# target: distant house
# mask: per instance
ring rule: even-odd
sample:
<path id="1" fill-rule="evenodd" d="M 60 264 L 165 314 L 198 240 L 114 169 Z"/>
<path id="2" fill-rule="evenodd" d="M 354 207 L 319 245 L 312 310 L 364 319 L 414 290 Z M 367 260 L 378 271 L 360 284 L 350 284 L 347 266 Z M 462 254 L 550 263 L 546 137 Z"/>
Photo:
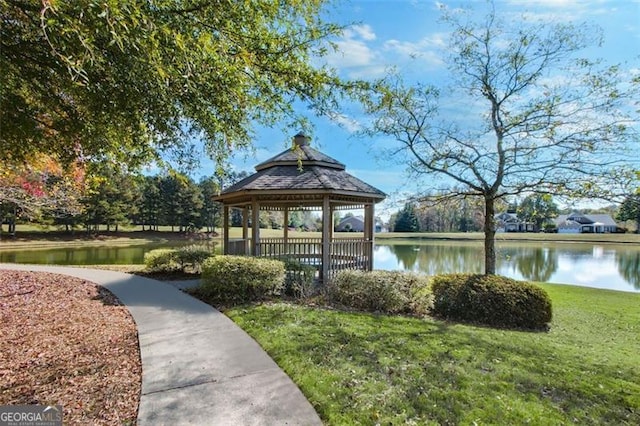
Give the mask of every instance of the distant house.
<path id="1" fill-rule="evenodd" d="M 495 215 L 496 227 L 496 232 L 535 232 L 535 227 L 533 223 L 524 221 L 519 218 L 516 213 L 510 212 L 506 212 Z"/>
<path id="2" fill-rule="evenodd" d="M 342 220 L 334 229 L 337 232 L 363 232 L 365 227 L 364 220 L 363 216 L 351 216 Z M 374 226 L 374 232 L 378 233 L 383 232 L 388 232 L 387 228 L 382 221 L 376 218 Z"/>
<path id="3" fill-rule="evenodd" d="M 568 215 L 561 215 L 554 220 L 559 233 L 613 233 L 619 231 L 619 227 L 609 214 L 583 214 L 576 212 L 574 212 Z"/>
<path id="4" fill-rule="evenodd" d="M 345 218 L 341 221 L 339 223 L 335 228 L 336 232 L 364 232 L 364 218 L 360 216 L 350 216 Z"/>

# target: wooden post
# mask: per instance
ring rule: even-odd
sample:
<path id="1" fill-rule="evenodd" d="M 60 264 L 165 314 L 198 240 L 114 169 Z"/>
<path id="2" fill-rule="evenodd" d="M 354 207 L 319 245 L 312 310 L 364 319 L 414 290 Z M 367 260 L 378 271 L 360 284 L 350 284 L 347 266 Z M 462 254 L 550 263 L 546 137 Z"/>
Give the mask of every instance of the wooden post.
<path id="1" fill-rule="evenodd" d="M 284 247 L 283 249 L 285 256 L 289 256 L 288 247 L 288 233 L 289 211 L 289 207 L 285 206 L 284 210 L 283 239 Z"/>
<path id="2" fill-rule="evenodd" d="M 330 206 L 330 240 L 333 241 L 334 239 L 334 231 L 335 233 L 334 226 L 334 222 L 333 218 L 335 211 L 335 206 L 331 205 Z"/>
<path id="3" fill-rule="evenodd" d="M 243 251 L 243 255 L 247 255 L 252 251 L 248 243 L 249 234 L 248 232 L 249 210 L 245 205 L 242 210 L 242 238 L 244 247 Z"/>
<path id="4" fill-rule="evenodd" d="M 223 213 L 223 251 L 224 255 L 229 254 L 229 206 L 225 205 L 224 204 Z"/>
<path id="5" fill-rule="evenodd" d="M 330 200 L 328 195 L 324 195 L 323 199 L 322 238 L 322 261 L 320 278 L 324 286 L 328 283 L 330 266 L 330 250 L 331 230 L 333 222 L 331 216 Z"/>
<path id="6" fill-rule="evenodd" d="M 373 252 L 375 229 L 375 219 L 374 215 L 375 209 L 375 205 L 373 203 L 365 205 L 365 227 L 364 231 L 365 247 L 365 256 L 367 257 L 366 270 L 370 271 L 373 270 Z"/>
<path id="7" fill-rule="evenodd" d="M 252 211 L 252 250 L 251 254 L 254 256 L 260 256 L 260 243 L 259 212 L 259 204 L 255 198 L 253 198 L 251 207 Z"/>

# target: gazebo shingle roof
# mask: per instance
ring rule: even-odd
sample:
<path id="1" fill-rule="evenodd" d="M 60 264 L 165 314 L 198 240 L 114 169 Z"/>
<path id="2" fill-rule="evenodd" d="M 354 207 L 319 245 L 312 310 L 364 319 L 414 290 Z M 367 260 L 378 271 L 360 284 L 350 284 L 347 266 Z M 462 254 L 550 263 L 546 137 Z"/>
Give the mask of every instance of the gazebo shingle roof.
<path id="1" fill-rule="evenodd" d="M 278 165 L 298 166 L 302 163 L 307 165 L 316 164 L 320 164 L 326 167 L 335 168 L 343 170 L 345 169 L 345 165 L 315 149 L 307 145 L 299 145 L 291 149 L 286 150 L 275 156 L 255 166 L 255 171 L 260 171 L 264 169 Z"/>
<path id="2" fill-rule="evenodd" d="M 308 140 L 302 135 L 297 135 L 295 146 L 280 153 L 255 167 L 256 173 L 223 190 L 217 200 L 223 200 L 232 198 L 236 195 L 252 193 L 263 193 L 267 191 L 275 191 L 300 194 L 312 192 L 317 193 L 339 193 L 370 198 L 376 202 L 384 199 L 386 195 L 381 191 L 346 172 L 345 165 L 313 148 L 308 145 Z"/>
<path id="3" fill-rule="evenodd" d="M 250 176 L 223 191 L 221 195 L 240 191 L 263 190 L 312 190 L 345 191 L 370 194 L 384 198 L 385 194 L 381 191 L 342 170 L 329 169 L 318 166 L 302 166 L 301 171 L 295 166 L 275 166 L 261 171 Z"/>

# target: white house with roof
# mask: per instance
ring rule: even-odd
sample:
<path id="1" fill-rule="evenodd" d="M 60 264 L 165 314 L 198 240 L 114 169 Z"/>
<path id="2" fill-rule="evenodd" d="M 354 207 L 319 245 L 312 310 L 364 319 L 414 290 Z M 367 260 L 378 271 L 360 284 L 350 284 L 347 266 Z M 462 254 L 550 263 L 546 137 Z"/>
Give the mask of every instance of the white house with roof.
<path id="1" fill-rule="evenodd" d="M 572 212 L 571 214 L 565 215 L 559 215 L 555 220 L 555 224 L 558 230 L 558 233 L 612 233 L 617 232 L 618 226 L 611 216 L 606 214 L 584 214 L 576 212 Z"/>
<path id="2" fill-rule="evenodd" d="M 365 225 L 364 217 L 360 216 L 350 216 L 341 220 L 335 228 L 335 231 L 340 232 L 363 232 Z"/>
<path id="3" fill-rule="evenodd" d="M 535 227 L 533 223 L 524 221 L 518 217 L 516 213 L 509 212 L 498 213 L 495 217 L 496 225 L 496 232 L 535 232 Z"/>
<path id="4" fill-rule="evenodd" d="M 335 227 L 335 232 L 363 232 L 365 228 L 365 221 L 364 217 L 360 216 L 348 216 L 340 221 Z M 374 228 L 375 232 L 386 232 L 386 228 L 383 223 L 376 218 L 375 221 Z"/>

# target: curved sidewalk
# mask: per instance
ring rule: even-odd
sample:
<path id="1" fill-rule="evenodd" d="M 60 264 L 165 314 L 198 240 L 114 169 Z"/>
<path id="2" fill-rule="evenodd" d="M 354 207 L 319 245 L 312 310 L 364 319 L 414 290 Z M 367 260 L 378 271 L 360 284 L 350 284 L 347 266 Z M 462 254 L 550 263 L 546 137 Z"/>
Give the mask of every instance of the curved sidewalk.
<path id="1" fill-rule="evenodd" d="M 52 272 L 77 277 L 104 286 L 117 296 L 127 306 L 137 325 L 142 365 L 142 387 L 137 424 L 144 425 L 185 424 L 203 425 L 322 425 L 317 414 L 299 389 L 255 341 L 219 311 L 166 283 L 138 276 L 113 271 L 40 265 L 0 264 L 0 269 Z"/>

